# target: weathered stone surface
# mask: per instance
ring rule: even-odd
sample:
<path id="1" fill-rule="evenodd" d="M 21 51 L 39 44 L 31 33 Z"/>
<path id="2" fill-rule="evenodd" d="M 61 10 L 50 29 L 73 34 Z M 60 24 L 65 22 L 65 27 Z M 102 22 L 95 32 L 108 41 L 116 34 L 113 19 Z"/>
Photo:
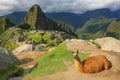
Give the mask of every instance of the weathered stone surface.
<path id="1" fill-rule="evenodd" d="M 8 49 L 2 48 L 0 46 L 0 69 L 4 69 L 14 64 L 18 61 L 16 57 L 12 52 L 7 50 Z"/>
<path id="2" fill-rule="evenodd" d="M 33 49 L 32 45 L 28 44 L 26 44 L 24 45 L 19 47 L 12 51 L 15 55 L 17 55 L 24 52 L 32 51 Z"/>
<path id="3" fill-rule="evenodd" d="M 120 40 L 116 39 L 112 37 L 106 37 L 104 38 L 100 38 L 95 40 L 95 42 L 101 45 L 103 51 L 104 50 L 112 51 L 116 52 L 120 52 Z"/>

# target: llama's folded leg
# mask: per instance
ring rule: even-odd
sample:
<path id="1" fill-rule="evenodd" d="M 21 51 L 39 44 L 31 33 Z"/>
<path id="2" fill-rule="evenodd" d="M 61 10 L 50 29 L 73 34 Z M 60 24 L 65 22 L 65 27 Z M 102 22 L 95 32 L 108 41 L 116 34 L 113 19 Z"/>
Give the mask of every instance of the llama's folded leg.
<path id="1" fill-rule="evenodd" d="M 104 69 L 106 70 L 110 68 L 110 63 L 107 59 L 104 63 Z"/>

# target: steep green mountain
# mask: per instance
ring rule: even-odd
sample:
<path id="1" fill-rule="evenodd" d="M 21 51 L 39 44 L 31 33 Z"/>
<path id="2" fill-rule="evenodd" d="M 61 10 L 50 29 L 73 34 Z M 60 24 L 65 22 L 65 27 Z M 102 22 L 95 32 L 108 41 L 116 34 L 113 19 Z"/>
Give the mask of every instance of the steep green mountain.
<path id="1" fill-rule="evenodd" d="M 49 20 L 48 19 L 42 11 L 40 7 L 38 6 L 40 5 L 36 5 L 36 4 L 32 6 L 29 10 L 24 19 L 24 23 L 28 23 L 26 24 L 31 25 L 29 26 L 33 29 L 47 29 L 48 27 L 48 30 L 50 26 L 47 24 L 49 24 Z"/>
<path id="2" fill-rule="evenodd" d="M 111 22 L 109 26 L 105 35 L 107 36 L 111 36 L 116 38 L 119 39 L 120 39 L 120 20 L 115 20 Z"/>
<path id="3" fill-rule="evenodd" d="M 112 20 L 115 20 L 112 18 L 107 18 L 105 17 L 102 16 L 98 17 L 92 18 L 85 23 L 82 28 L 78 29 L 76 33 L 78 34 L 79 38 L 88 39 L 93 39 L 105 36 L 106 32 L 108 28 L 108 27 Z"/>
<path id="4" fill-rule="evenodd" d="M 6 30 L 11 27 L 15 25 L 8 19 L 9 18 L 3 17 L 1 18 L 0 19 L 0 34 L 1 34 Z"/>
<path id="5" fill-rule="evenodd" d="M 19 27 L 23 29 L 33 29 L 48 30 L 52 30 L 63 31 L 72 35 L 73 35 L 77 36 L 72 32 L 71 27 L 71 26 L 62 22 L 58 21 L 55 21 L 48 18 L 46 16 L 41 9 L 39 5 L 36 4 L 32 6 L 26 15 L 23 22 L 17 25 Z"/>

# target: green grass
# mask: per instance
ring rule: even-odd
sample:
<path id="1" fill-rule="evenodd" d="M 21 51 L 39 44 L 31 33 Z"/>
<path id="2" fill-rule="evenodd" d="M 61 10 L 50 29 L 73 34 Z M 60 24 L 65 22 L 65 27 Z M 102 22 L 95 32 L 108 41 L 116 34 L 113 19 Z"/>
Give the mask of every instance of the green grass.
<path id="1" fill-rule="evenodd" d="M 114 37 L 118 39 L 120 39 L 120 21 L 112 21 L 110 25 L 109 26 L 106 36 L 109 36 Z"/>
<path id="2" fill-rule="evenodd" d="M 95 45 L 97 48 L 101 49 L 101 45 L 97 43 L 93 40 L 86 40 L 89 42 Z"/>
<path id="3" fill-rule="evenodd" d="M 8 50 L 12 50 L 18 47 L 17 43 L 16 45 L 14 41 L 8 41 L 5 45 L 4 47 L 8 49 Z"/>
<path id="4" fill-rule="evenodd" d="M 7 77 L 13 76 L 17 76 L 23 73 L 23 69 L 15 65 L 13 65 L 3 70 L 0 70 L 0 80 L 7 80 L 9 78 Z"/>
<path id="5" fill-rule="evenodd" d="M 86 59 L 90 54 L 91 53 L 85 53 L 79 52 L 79 54 L 78 55 L 81 60 L 82 61 Z"/>
<path id="6" fill-rule="evenodd" d="M 65 60 L 70 62 L 73 63 L 72 51 L 67 49 L 66 43 L 63 43 L 61 44 L 52 52 L 46 55 L 39 59 L 37 66 L 28 74 L 23 78 L 29 77 L 32 78 L 39 77 L 47 75 L 54 74 L 60 72 L 67 71 L 67 68 L 65 64 L 64 63 Z M 88 55 L 89 54 L 81 54 L 79 55 L 82 60 L 86 58 Z"/>
<path id="7" fill-rule="evenodd" d="M 0 36 L 0 46 L 1 46 L 10 50 L 12 50 L 18 47 L 16 43 L 15 45 L 15 41 L 22 35 L 22 30 L 21 30 L 17 28 L 11 27 L 13 28 L 10 28 L 7 30 L 1 35 Z"/>
<path id="8" fill-rule="evenodd" d="M 119 33 L 120 35 L 120 21 L 112 21 L 112 22 L 109 27 L 108 31 L 111 32 Z"/>
<path id="9" fill-rule="evenodd" d="M 41 39 L 40 35 L 37 35 L 31 34 L 27 36 L 27 38 L 36 39 L 34 40 L 40 41 Z"/>

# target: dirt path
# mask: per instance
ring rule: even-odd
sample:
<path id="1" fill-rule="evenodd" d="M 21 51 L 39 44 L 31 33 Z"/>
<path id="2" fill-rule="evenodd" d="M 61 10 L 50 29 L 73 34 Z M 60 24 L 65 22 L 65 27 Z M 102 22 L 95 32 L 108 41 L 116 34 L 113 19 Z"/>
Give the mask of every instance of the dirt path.
<path id="1" fill-rule="evenodd" d="M 89 56 L 97 55 L 101 54 L 106 56 L 111 62 L 112 64 L 112 68 L 108 70 L 105 70 L 101 72 L 93 74 L 89 74 L 88 72 L 88 74 L 80 73 L 75 69 L 74 65 L 67 65 L 68 69 L 68 71 L 63 72 L 55 74 L 42 77 L 34 79 L 32 80 L 120 80 L 120 59 L 119 61 L 120 57 L 120 53 L 105 51 L 99 49 L 95 46 L 86 42 L 82 40 L 70 40 L 72 41 L 67 41 L 67 45 L 69 49 L 74 51 L 78 50 L 83 53 L 93 53 Z"/>
<path id="2" fill-rule="evenodd" d="M 49 52 L 45 51 L 41 52 L 37 51 L 32 51 L 30 52 L 25 52 L 18 55 L 16 55 L 20 62 L 19 66 L 23 68 L 24 70 L 24 71 L 23 75 L 22 75 L 18 77 L 12 77 L 8 79 L 10 80 L 21 80 L 24 74 L 26 74 L 30 72 L 31 68 L 33 68 L 36 64 L 40 57 L 41 57 L 47 53 Z"/>
<path id="3" fill-rule="evenodd" d="M 17 57 L 20 61 L 20 62 L 19 66 L 25 69 L 28 68 L 30 68 L 34 66 L 40 57 L 46 54 L 47 52 L 46 51 L 42 52 L 36 51 L 32 51 L 30 52 L 24 53 L 17 55 Z"/>

